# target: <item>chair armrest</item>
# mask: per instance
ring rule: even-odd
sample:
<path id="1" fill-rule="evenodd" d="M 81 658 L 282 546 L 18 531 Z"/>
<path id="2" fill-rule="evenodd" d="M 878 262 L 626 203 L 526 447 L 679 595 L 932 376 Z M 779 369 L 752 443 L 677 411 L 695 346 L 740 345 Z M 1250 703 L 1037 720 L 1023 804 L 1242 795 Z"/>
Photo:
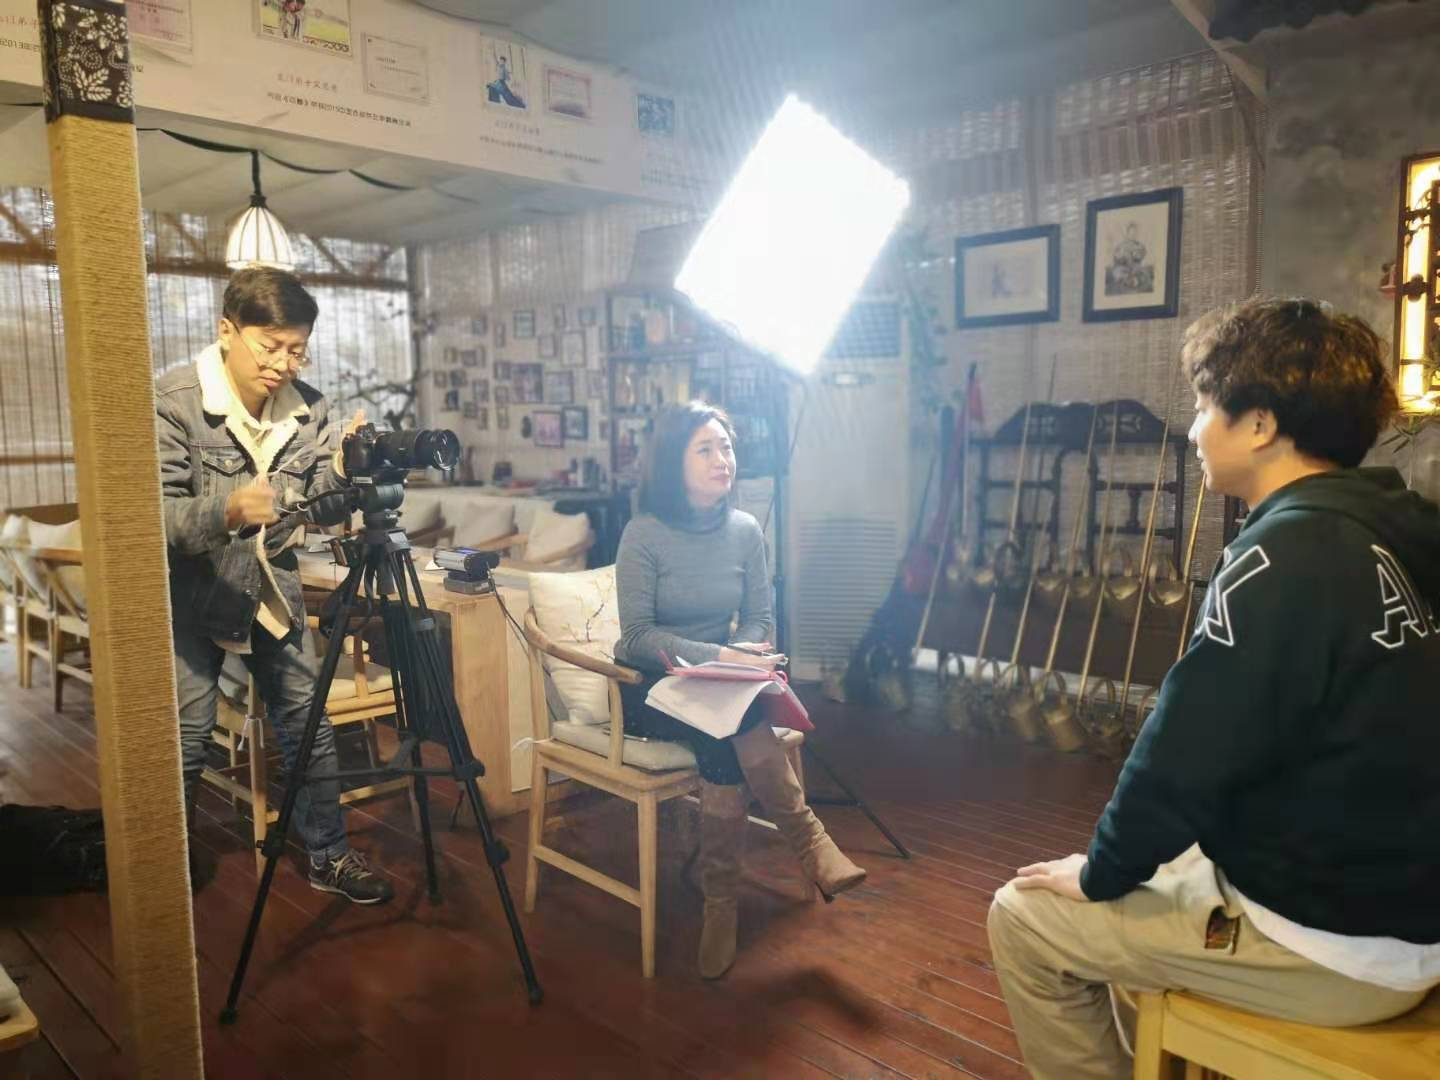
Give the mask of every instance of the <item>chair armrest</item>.
<path id="1" fill-rule="evenodd" d="M 594 544 L 595 536 L 592 532 L 583 540 L 571 546 L 536 560 L 514 559 L 504 559 L 501 564 L 507 568 L 535 572 L 549 572 L 554 565 L 585 554 Z"/>
<path id="2" fill-rule="evenodd" d="M 634 669 L 597 659 L 575 649 L 555 643 L 539 628 L 532 609 L 527 612 L 525 619 L 526 638 L 533 647 L 543 653 L 586 670 L 629 685 L 638 685 L 645 677 Z"/>
<path id="3" fill-rule="evenodd" d="M 28 553 L 38 560 L 55 565 L 62 565 L 83 566 L 83 552 L 79 549 L 53 548 L 29 548 Z"/>
<path id="4" fill-rule="evenodd" d="M 493 538 L 470 546 L 477 550 L 484 551 L 505 551 L 511 548 L 524 545 L 528 539 L 527 534 L 514 532 L 504 536 Z"/>

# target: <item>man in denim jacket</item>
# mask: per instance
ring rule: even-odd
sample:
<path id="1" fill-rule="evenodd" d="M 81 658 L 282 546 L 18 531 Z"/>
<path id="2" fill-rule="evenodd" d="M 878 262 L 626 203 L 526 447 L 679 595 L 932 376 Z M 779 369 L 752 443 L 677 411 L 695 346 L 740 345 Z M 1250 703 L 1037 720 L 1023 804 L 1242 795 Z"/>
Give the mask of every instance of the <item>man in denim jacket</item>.
<path id="1" fill-rule="evenodd" d="M 341 522 L 348 513 L 340 440 L 364 419 L 360 414 L 343 430 L 331 421 L 324 396 L 295 376 L 307 362 L 306 347 L 318 313 L 316 302 L 293 274 L 263 266 L 237 271 L 226 288 L 218 340 L 189 365 L 163 375 L 157 382 L 158 439 L 169 562 L 184 779 L 189 803 L 215 726 L 219 677 L 227 653 L 238 653 L 253 675 L 288 768 L 292 768 L 317 681 L 317 666 L 301 646 L 305 613 L 295 548 L 303 539 L 303 528 L 281 524 L 277 512 L 307 499 L 310 519 L 323 525 Z M 296 801 L 296 823 L 309 855 L 311 886 L 365 904 L 384 902 L 394 895 L 390 883 L 347 845 L 339 804 L 336 755 L 332 727 L 325 717 L 316 736 L 309 766 L 310 782 Z"/>

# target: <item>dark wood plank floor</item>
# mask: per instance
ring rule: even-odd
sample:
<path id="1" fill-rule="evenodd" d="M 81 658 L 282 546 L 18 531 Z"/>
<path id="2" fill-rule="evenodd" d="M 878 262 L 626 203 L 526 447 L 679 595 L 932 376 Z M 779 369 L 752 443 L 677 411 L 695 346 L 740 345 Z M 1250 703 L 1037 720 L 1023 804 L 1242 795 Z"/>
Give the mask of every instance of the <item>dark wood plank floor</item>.
<path id="1" fill-rule="evenodd" d="M 297 856 L 278 873 L 236 1027 L 216 1024 L 256 883 L 247 826 L 215 792 L 205 793 L 195 839 L 215 873 L 194 899 L 207 1073 L 214 1078 L 427 1077 L 975 1077 L 1008 1080 L 1026 1076 L 989 959 L 984 923 L 990 896 L 1018 864 L 1082 849 L 1113 781 L 1113 767 L 1089 758 L 962 739 L 929 723 L 934 710 L 922 700 L 908 720 L 818 702 L 816 745 L 866 796 L 917 857 L 903 862 L 856 810 L 829 807 L 821 813 L 839 843 L 871 872 L 866 886 L 829 906 L 807 902 L 778 836 L 755 828 L 750 835 L 750 878 L 741 901 L 740 959 L 725 980 L 707 984 L 694 973 L 700 903 L 682 868 L 697 839 L 694 805 L 674 802 L 662 814 L 657 978 L 639 976 L 638 911 L 566 875 L 546 872 L 536 913 L 521 918 L 547 998 L 541 1007 L 528 1006 L 495 888 L 474 826 L 447 827 L 454 786 L 440 789 L 443 904 L 432 907 L 424 896 L 421 850 L 404 802 L 395 798 L 359 805 L 348 814 L 350 836 L 391 875 L 399 896 L 386 908 L 356 909 L 307 888 Z M 0 1061 L 0 1077 L 123 1077 L 105 897 L 81 894 L 58 898 L 0 899 L 0 958 L 43 1023 L 44 1039 Z M 0 646 L 0 802 L 98 806 L 93 715 L 85 689 L 68 690 L 65 711 L 53 713 L 46 677 L 29 693 L 16 688 L 12 645 Z M 585 798 L 568 807 L 555 844 L 634 881 L 634 809 L 610 799 Z M 507 869 L 517 905 L 523 889 L 524 815 L 498 826 L 514 855 Z M 811 765 L 810 790 L 827 790 L 823 772 Z"/>

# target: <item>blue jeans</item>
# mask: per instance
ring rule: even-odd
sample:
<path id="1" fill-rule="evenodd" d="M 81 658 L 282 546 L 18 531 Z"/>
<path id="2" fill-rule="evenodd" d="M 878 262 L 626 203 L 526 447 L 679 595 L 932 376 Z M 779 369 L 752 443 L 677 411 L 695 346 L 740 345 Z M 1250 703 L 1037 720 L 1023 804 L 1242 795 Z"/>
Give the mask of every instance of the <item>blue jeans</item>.
<path id="1" fill-rule="evenodd" d="M 294 770 L 298 748 L 316 686 L 318 671 L 315 661 L 301 650 L 299 632 L 279 641 L 258 625 L 252 631 L 252 653 L 241 657 L 253 676 L 271 726 L 278 736 L 286 769 Z M 219 677 L 226 653 L 209 637 L 176 627 L 174 637 L 182 760 L 187 806 L 201 772 L 216 721 Z M 323 716 L 313 746 L 307 782 L 298 795 L 293 819 L 311 859 L 336 858 L 348 850 L 339 804 L 340 784 L 332 778 L 338 769 L 334 735 L 328 716 Z"/>

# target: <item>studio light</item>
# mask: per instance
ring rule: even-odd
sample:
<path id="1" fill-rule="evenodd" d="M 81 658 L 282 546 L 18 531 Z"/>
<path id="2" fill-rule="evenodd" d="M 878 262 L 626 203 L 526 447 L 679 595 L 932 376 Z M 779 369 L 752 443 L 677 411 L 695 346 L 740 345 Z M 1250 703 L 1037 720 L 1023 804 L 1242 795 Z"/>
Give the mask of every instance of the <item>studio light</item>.
<path id="1" fill-rule="evenodd" d="M 768 124 L 700 234 L 674 282 L 677 291 L 744 342 L 802 374 L 810 371 L 824 352 L 887 239 L 910 203 L 909 186 L 791 94 Z"/>

